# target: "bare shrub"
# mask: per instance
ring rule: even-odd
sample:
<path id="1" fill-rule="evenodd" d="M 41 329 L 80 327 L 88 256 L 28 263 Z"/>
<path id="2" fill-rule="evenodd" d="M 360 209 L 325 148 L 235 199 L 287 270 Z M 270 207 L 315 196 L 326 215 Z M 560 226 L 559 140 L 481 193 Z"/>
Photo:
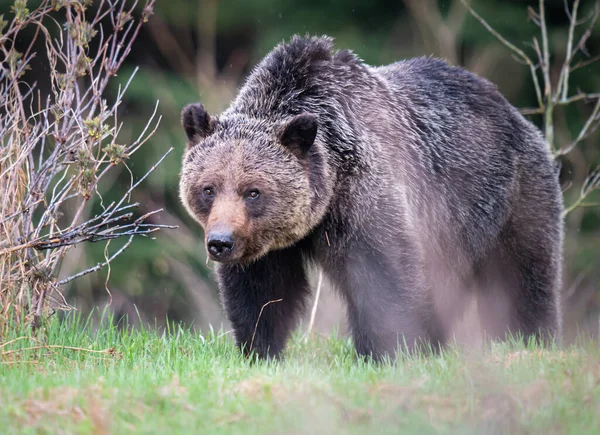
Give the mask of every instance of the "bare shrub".
<path id="1" fill-rule="evenodd" d="M 119 122 L 118 109 L 132 77 L 120 88 L 111 102 L 107 101 L 107 87 L 129 53 L 141 27 L 151 15 L 154 1 L 100 0 L 44 0 L 35 10 L 29 11 L 25 0 L 16 0 L 11 10 L 12 20 L 7 21 L 0 15 L 0 50 L 4 59 L 0 65 L 0 280 L 0 338 L 11 319 L 26 318 L 35 327 L 47 311 L 70 308 L 61 295 L 61 287 L 72 280 L 105 267 L 129 246 L 135 236 L 146 236 L 164 226 L 151 223 L 150 217 L 161 210 L 152 211 L 135 218 L 134 211 L 138 204 L 130 203 L 130 194 L 154 169 L 156 165 L 136 181 L 131 174 L 131 184 L 118 201 L 108 204 L 102 202 L 101 190 L 111 187 L 99 185 L 100 181 L 115 168 L 126 163 L 128 158 L 143 146 L 156 129 L 160 120 L 156 110 L 137 139 L 124 144 L 118 137 L 123 125 Z M 105 261 L 73 275 L 58 280 L 62 261 L 69 249 L 79 243 L 106 241 Z M 43 87 L 27 78 L 39 70 L 48 71 L 48 83 Z M 108 242 L 121 238 L 126 238 L 115 252 L 109 253 Z M 101 204 L 95 214 L 90 211 L 93 202 Z M 165 158 L 170 149 L 157 163 Z"/>
<path id="2" fill-rule="evenodd" d="M 594 134 L 600 126 L 600 92 L 588 93 L 578 90 L 574 94 L 570 86 L 570 77 L 573 72 L 600 60 L 600 55 L 591 55 L 585 46 L 600 16 L 600 1 L 596 1 L 592 10 L 587 16 L 580 17 L 580 0 L 574 0 L 572 4 L 564 0 L 564 8 L 569 20 L 568 36 L 564 52 L 564 59 L 557 67 L 552 63 L 545 8 L 545 0 L 539 0 L 538 9 L 528 8 L 529 18 L 540 28 L 539 37 L 534 37 L 532 43 L 537 57 L 533 58 L 499 34 L 490 24 L 469 6 L 467 0 L 460 0 L 473 16 L 493 35 L 512 52 L 516 60 L 528 66 L 539 107 L 521 109 L 522 113 L 529 115 L 542 115 L 546 142 L 556 158 L 570 153 L 587 138 Z M 558 146 L 555 136 L 555 109 L 583 102 L 591 105 L 587 119 L 573 141 Z M 565 210 L 565 215 L 578 208 L 597 204 L 585 202 L 586 198 L 593 192 L 600 189 L 600 167 L 592 170 L 582 183 L 578 197 Z"/>

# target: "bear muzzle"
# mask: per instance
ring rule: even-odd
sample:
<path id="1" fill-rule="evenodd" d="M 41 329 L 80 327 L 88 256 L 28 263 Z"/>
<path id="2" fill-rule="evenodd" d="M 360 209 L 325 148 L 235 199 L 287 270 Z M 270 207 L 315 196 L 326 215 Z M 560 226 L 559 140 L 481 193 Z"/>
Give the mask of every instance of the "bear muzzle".
<path id="1" fill-rule="evenodd" d="M 244 254 L 244 243 L 243 238 L 237 237 L 233 231 L 226 229 L 222 227 L 218 227 L 208 231 L 206 237 L 206 246 L 209 257 L 211 260 L 223 263 L 228 263 L 238 261 Z"/>

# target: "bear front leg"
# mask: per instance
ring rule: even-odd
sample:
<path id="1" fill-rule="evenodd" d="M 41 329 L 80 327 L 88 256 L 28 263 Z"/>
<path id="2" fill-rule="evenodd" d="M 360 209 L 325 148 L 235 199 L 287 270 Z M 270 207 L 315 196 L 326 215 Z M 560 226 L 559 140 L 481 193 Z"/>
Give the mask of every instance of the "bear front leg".
<path id="1" fill-rule="evenodd" d="M 307 296 L 310 290 L 304 267 L 304 263 L 300 249 L 294 247 L 270 252 L 264 257 L 248 265 L 232 264 L 219 264 L 218 271 L 221 295 L 227 316 L 233 326 L 236 343 L 245 355 L 255 352 L 262 358 L 279 356 L 291 331 L 295 327 Z"/>

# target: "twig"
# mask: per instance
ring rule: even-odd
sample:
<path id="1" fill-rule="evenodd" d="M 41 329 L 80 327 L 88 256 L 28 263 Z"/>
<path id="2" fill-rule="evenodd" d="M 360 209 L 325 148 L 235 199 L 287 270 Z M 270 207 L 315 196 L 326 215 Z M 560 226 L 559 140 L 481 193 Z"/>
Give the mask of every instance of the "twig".
<path id="1" fill-rule="evenodd" d="M 66 346 L 56 345 L 41 345 L 37 346 L 34 346 L 6 351 L 1 351 L 0 356 L 6 356 L 11 354 L 34 350 L 48 349 L 70 350 L 74 351 L 91 353 L 100 354 L 109 354 L 111 355 L 115 353 L 115 348 L 110 348 L 102 350 L 97 350 Z"/>
<path id="2" fill-rule="evenodd" d="M 579 93 L 575 95 L 568 98 L 559 100 L 556 105 L 568 105 L 574 102 L 580 101 L 582 100 L 586 100 L 590 101 L 594 99 L 600 99 L 600 93 L 590 93 L 588 94 L 580 92 Z"/>
<path id="3" fill-rule="evenodd" d="M 554 151 L 554 122 L 553 124 L 554 99 L 552 89 L 552 83 L 550 77 L 550 71 L 551 65 L 550 61 L 549 46 L 545 13 L 545 0 L 539 0 L 539 8 L 540 26 L 542 34 L 543 62 L 541 65 L 544 79 L 545 112 L 544 114 L 545 122 L 545 133 L 546 141 L 550 149 Z"/>
<path id="4" fill-rule="evenodd" d="M 37 306 L 34 316 L 34 319 L 32 323 L 32 329 L 36 330 L 41 320 L 44 304 L 46 293 L 46 289 L 42 288 L 38 297 Z"/>
<path id="5" fill-rule="evenodd" d="M 0 358 L 5 358 L 10 355 L 14 355 L 22 352 L 40 350 L 48 350 L 54 354 L 58 354 L 55 350 L 68 350 L 78 352 L 82 352 L 90 354 L 101 354 L 113 356 L 118 354 L 115 348 L 113 347 L 101 350 L 88 349 L 84 348 L 70 346 L 56 345 L 49 345 L 34 337 L 22 336 L 4 343 L 0 344 L 0 349 L 4 348 L 13 343 L 24 340 L 32 341 L 39 344 L 36 346 L 31 346 L 23 348 L 0 351 Z M 34 360 L 32 361 L 2 361 L 2 363 L 36 363 L 40 360 Z M 101 358 L 102 360 L 106 360 L 106 358 Z"/>
<path id="6" fill-rule="evenodd" d="M 586 206 L 592 206 L 592 204 L 585 204 L 584 201 L 593 191 L 600 189 L 600 166 L 590 173 L 584 182 L 581 188 L 579 197 L 573 204 L 565 209 L 563 213 L 563 217 L 567 216 L 570 213 L 574 210 L 579 207 Z"/>
<path id="7" fill-rule="evenodd" d="M 558 150 L 555 154 L 555 156 L 565 155 L 573 150 L 578 144 L 592 133 L 596 129 L 591 126 L 597 127 L 598 126 L 593 124 L 598 121 L 598 115 L 600 112 L 600 98 L 598 98 L 593 110 L 577 137 L 572 143 L 565 147 Z"/>
<path id="8" fill-rule="evenodd" d="M 95 266 L 80 272 L 67 278 L 65 278 L 57 282 L 58 285 L 63 285 L 75 279 L 93 272 L 100 270 L 108 264 L 115 258 L 127 249 L 132 242 L 134 235 L 131 235 L 127 242 L 107 260 L 103 263 L 99 263 Z"/>
<path id="9" fill-rule="evenodd" d="M 572 12 L 569 12 L 567 1 L 564 0 L 564 4 L 565 10 L 570 21 L 566 51 L 565 60 L 563 64 L 558 82 L 556 94 L 561 95 L 560 100 L 567 100 L 568 91 L 569 75 L 571 71 L 570 65 L 572 61 L 573 38 L 577 20 L 577 17 L 580 0 L 574 0 Z"/>
<path id="10" fill-rule="evenodd" d="M 317 309 L 319 301 L 323 278 L 323 273 L 321 269 L 319 272 L 318 281 L 317 285 L 315 298 L 311 312 L 310 320 L 307 332 L 306 340 L 310 336 L 311 336 L 316 314 Z"/>
<path id="11" fill-rule="evenodd" d="M 571 67 L 570 70 L 572 72 L 583 67 L 587 66 L 600 60 L 600 55 L 598 55 L 590 58 L 584 61 L 580 61 L 576 64 Z"/>
<path id="12" fill-rule="evenodd" d="M 147 178 L 162 162 L 167 156 L 169 154 L 173 151 L 174 147 L 170 147 L 167 151 L 146 173 L 146 174 L 139 179 L 136 183 L 132 185 L 122 197 L 113 210 L 113 212 L 109 213 L 105 219 L 109 219 L 114 214 L 114 210 L 121 206 L 121 205 L 125 200 L 137 186 Z"/>
<path id="13" fill-rule="evenodd" d="M 257 319 L 253 333 L 251 339 L 251 341 L 248 352 L 250 353 L 252 352 L 255 335 L 258 327 L 259 322 L 263 312 L 264 308 L 272 303 L 277 303 L 283 301 L 283 299 L 276 299 L 278 300 L 273 300 L 269 301 L 262 306 Z"/>
<path id="14" fill-rule="evenodd" d="M 542 96 L 536 71 L 536 66 L 524 52 L 507 40 L 487 23 L 482 17 L 473 10 L 466 0 L 460 0 L 461 2 L 476 19 L 494 36 L 521 59 L 529 66 L 531 75 L 534 85 L 537 99 L 540 107 L 545 107 Z"/>

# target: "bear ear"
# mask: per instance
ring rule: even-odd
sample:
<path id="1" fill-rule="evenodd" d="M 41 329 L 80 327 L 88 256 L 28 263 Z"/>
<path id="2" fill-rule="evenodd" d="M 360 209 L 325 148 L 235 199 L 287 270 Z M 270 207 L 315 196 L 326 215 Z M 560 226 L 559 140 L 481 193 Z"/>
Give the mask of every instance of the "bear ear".
<path id="1" fill-rule="evenodd" d="M 183 127 L 186 133 L 188 140 L 192 143 L 205 138 L 211 134 L 214 130 L 215 121 L 206 111 L 203 105 L 199 103 L 195 103 L 186 106 L 182 111 L 181 119 Z"/>
<path id="2" fill-rule="evenodd" d="M 279 139 L 282 145 L 288 149 L 299 158 L 304 158 L 313 144 L 318 130 L 318 122 L 316 116 L 308 113 L 304 113 L 294 117 L 291 121 L 284 125 L 279 136 Z"/>

